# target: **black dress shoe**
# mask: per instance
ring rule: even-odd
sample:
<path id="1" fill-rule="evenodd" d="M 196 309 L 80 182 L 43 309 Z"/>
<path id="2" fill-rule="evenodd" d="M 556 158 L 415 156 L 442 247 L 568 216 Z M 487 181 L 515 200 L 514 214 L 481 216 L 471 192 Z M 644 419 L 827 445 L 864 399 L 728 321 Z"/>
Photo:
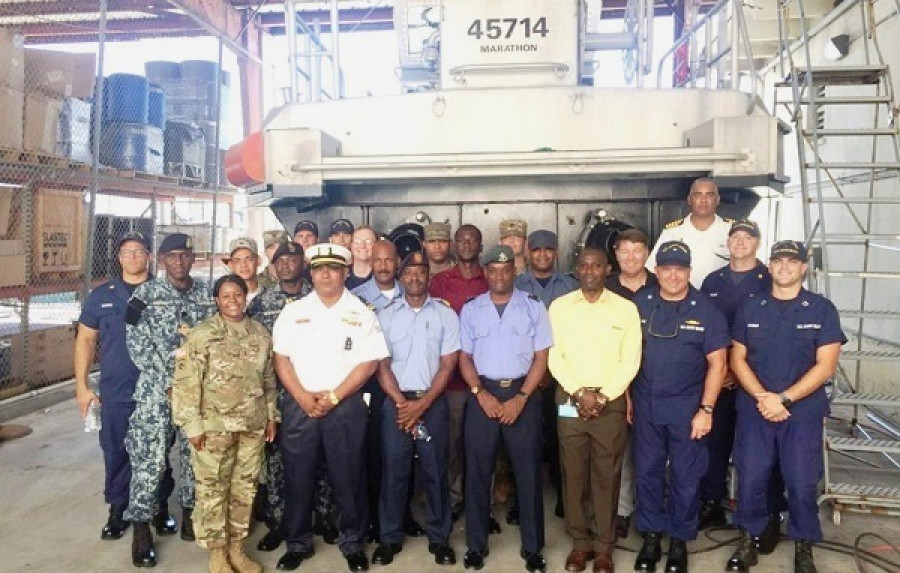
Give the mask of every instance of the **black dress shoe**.
<path id="1" fill-rule="evenodd" d="M 402 544 L 381 544 L 376 549 L 372 558 L 372 564 L 387 565 L 392 563 L 394 556 L 402 551 Z"/>
<path id="2" fill-rule="evenodd" d="M 134 567 L 156 567 L 157 560 L 152 536 L 148 522 L 136 522 L 133 524 L 132 561 Z"/>
<path id="3" fill-rule="evenodd" d="M 130 524 L 123 517 L 124 511 L 126 506 L 114 504 L 110 506 L 108 520 L 101 532 L 101 539 L 106 540 L 115 540 L 121 538 Z"/>
<path id="4" fill-rule="evenodd" d="M 525 566 L 528 571 L 532 573 L 539 571 L 543 573 L 546 569 L 546 562 L 543 556 L 539 553 L 527 552 L 523 550 L 520 551 L 520 555 L 525 561 Z"/>
<path id="5" fill-rule="evenodd" d="M 419 537 L 425 534 L 425 531 L 419 523 L 412 519 L 411 519 L 406 522 L 404 527 L 404 531 L 406 536 L 411 537 Z"/>
<path id="6" fill-rule="evenodd" d="M 158 535 L 170 535 L 174 534 L 178 531 L 178 527 L 175 518 L 169 514 L 167 504 L 161 503 L 157 512 L 152 519 L 152 523 Z"/>
<path id="7" fill-rule="evenodd" d="M 367 529 L 366 533 L 366 537 L 367 543 L 373 543 L 379 540 L 380 536 L 377 526 L 374 524 L 370 524 Z M 322 538 L 325 539 L 324 533 Z M 328 543 L 327 539 L 325 543 Z M 336 542 L 336 535 L 335 540 Z"/>
<path id="8" fill-rule="evenodd" d="M 486 554 L 475 550 L 468 550 L 464 557 L 464 569 L 470 569 L 481 570 L 484 566 Z"/>
<path id="9" fill-rule="evenodd" d="M 506 518 L 506 523 L 510 525 L 517 526 L 520 524 L 520 516 L 519 511 L 517 507 L 513 507 L 509 509 Z"/>
<path id="10" fill-rule="evenodd" d="M 678 539 L 670 538 L 668 556 L 665 569 L 666 573 L 687 573 L 688 569 L 688 555 L 685 541 Z"/>
<path id="11" fill-rule="evenodd" d="M 429 553 L 433 554 L 435 559 L 435 563 L 439 565 L 452 565 L 456 564 L 456 556 L 454 550 L 448 544 L 434 543 L 429 543 L 428 548 Z"/>
<path id="12" fill-rule="evenodd" d="M 724 509 L 719 500 L 705 500 L 701 502 L 699 514 L 699 530 L 705 530 L 714 527 L 723 527 L 727 525 L 727 521 Z"/>
<path id="13" fill-rule="evenodd" d="M 464 506 L 463 502 L 458 502 L 453 504 L 451 508 L 451 518 L 454 522 L 458 520 L 464 513 Z"/>
<path id="14" fill-rule="evenodd" d="M 758 564 L 758 551 L 757 549 L 758 539 L 750 535 L 745 531 L 742 531 L 742 535 L 738 547 L 726 564 L 726 571 L 732 572 L 747 573 L 750 567 Z"/>
<path id="15" fill-rule="evenodd" d="M 766 526 L 763 531 L 758 537 L 758 541 L 757 548 L 760 553 L 768 555 L 774 552 L 780 539 L 780 533 L 781 517 L 780 513 L 774 513 L 769 516 Z"/>
<path id="16" fill-rule="evenodd" d="M 288 551 L 280 558 L 277 564 L 277 569 L 282 570 L 293 570 L 298 568 L 303 561 L 312 557 L 315 552 L 313 548 L 311 548 L 305 551 Z"/>
<path id="17" fill-rule="evenodd" d="M 182 519 L 180 538 L 185 541 L 195 541 L 196 537 L 195 536 L 192 518 L 193 508 L 183 508 Z"/>
<path id="18" fill-rule="evenodd" d="M 278 548 L 284 539 L 284 533 L 282 527 L 270 527 L 268 531 L 260 540 L 257 545 L 257 549 L 261 551 L 273 551 Z"/>
<path id="19" fill-rule="evenodd" d="M 630 517 L 617 515 L 615 521 L 615 527 L 617 539 L 624 539 L 629 536 L 630 526 Z"/>
<path id="20" fill-rule="evenodd" d="M 802 541 L 797 541 L 795 544 L 794 569 L 795 573 L 818 573 L 813 560 L 812 545 L 810 542 Z"/>
<path id="21" fill-rule="evenodd" d="M 345 556 L 348 566 L 349 571 L 364 571 L 368 570 L 369 566 L 368 560 L 364 552 L 360 551 Z"/>
<path id="22" fill-rule="evenodd" d="M 489 525 L 488 523 L 489 534 L 501 534 L 501 528 L 498 522 L 495 517 L 491 514 L 489 517 Z"/>
<path id="23" fill-rule="evenodd" d="M 643 544 L 636 558 L 634 568 L 635 571 L 651 572 L 655 571 L 657 562 L 661 559 L 661 549 L 660 544 L 662 536 L 661 532 L 644 533 L 644 539 Z"/>

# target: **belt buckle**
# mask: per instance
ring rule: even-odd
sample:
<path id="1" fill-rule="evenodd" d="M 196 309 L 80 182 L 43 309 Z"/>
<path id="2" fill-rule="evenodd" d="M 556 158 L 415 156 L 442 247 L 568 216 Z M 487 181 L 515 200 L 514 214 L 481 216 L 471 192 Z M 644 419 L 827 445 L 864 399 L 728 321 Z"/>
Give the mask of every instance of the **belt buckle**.
<path id="1" fill-rule="evenodd" d="M 512 386 L 513 380 L 511 379 L 503 379 L 498 381 L 499 383 L 499 387 L 502 388 L 508 388 Z"/>

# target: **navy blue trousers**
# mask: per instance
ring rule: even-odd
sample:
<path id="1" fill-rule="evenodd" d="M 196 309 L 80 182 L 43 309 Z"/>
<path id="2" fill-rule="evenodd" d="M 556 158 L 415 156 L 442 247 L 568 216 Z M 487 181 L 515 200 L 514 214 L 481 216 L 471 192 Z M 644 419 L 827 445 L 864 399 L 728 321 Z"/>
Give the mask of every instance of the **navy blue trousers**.
<path id="1" fill-rule="evenodd" d="M 431 437 L 430 441 L 416 440 L 407 432 L 400 430 L 396 423 L 397 411 L 395 403 L 389 398 L 384 400 L 382 411 L 382 468 L 379 507 L 380 543 L 401 544 L 404 539 L 404 525 L 409 497 L 414 458 L 419 469 L 420 483 L 427 502 L 425 529 L 430 543 L 448 544 L 452 523 L 449 499 L 448 465 L 449 457 L 449 410 L 446 399 L 442 394 L 424 414 L 422 419 Z"/>
<path id="2" fill-rule="evenodd" d="M 738 474 L 738 507 L 735 522 L 752 535 L 759 535 L 766 526 L 768 516 L 767 491 L 774 468 L 780 468 L 787 491 L 789 516 L 787 530 L 788 535 L 791 539 L 818 542 L 823 538 L 818 513 L 818 485 L 824 473 L 822 445 L 822 417 L 802 419 L 789 418 L 786 422 L 774 423 L 768 422 L 757 412 L 738 415 L 734 459 Z"/>
<path id="3" fill-rule="evenodd" d="M 668 532 L 670 537 L 685 540 L 696 539 L 699 522 L 699 483 L 707 468 L 708 448 L 705 439 L 691 440 L 691 421 L 668 424 L 654 424 L 650 421 L 651 413 L 636 408 L 633 429 L 633 453 L 635 472 L 636 496 L 635 525 L 640 532 Z M 668 498 L 666 503 L 666 487 L 667 461 L 668 465 Z"/>
<path id="4" fill-rule="evenodd" d="M 464 423 L 465 461 L 465 501 L 467 546 L 471 550 L 482 552 L 486 551 L 489 532 L 491 481 L 501 436 L 508 452 L 515 480 L 520 513 L 520 531 L 523 551 L 538 553 L 544 547 L 544 526 L 541 452 L 542 448 L 542 407 L 541 392 L 534 392 L 517 420 L 511 425 L 502 425 L 496 420 L 487 417 L 474 395 L 469 396 Z M 509 388 L 500 388 L 490 381 L 484 381 L 484 386 L 502 402 L 512 398 L 521 387 L 515 384 Z"/>
<path id="5" fill-rule="evenodd" d="M 366 486 L 366 440 L 367 408 L 359 391 L 346 398 L 323 418 L 310 418 L 293 398 L 287 396 L 282 405 L 283 421 L 278 433 L 278 439 L 283 455 L 286 499 L 285 516 L 287 551 L 306 551 L 312 548 L 312 514 L 320 459 L 324 458 L 327 472 L 333 488 L 335 500 L 340 513 L 338 546 L 345 556 L 364 549 L 365 533 L 368 522 L 368 508 Z"/>

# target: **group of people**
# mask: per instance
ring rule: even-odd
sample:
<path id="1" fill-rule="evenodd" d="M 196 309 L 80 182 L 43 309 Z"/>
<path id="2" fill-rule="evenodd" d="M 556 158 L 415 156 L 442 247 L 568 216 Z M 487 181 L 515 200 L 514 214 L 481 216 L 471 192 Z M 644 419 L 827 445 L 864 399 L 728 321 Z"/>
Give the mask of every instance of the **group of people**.
<path id="1" fill-rule="evenodd" d="M 822 538 L 816 498 L 822 471 L 821 424 L 829 409 L 823 385 L 835 370 L 844 336 L 833 304 L 801 286 L 809 263 L 805 246 L 797 241 L 776 242 L 766 266 L 758 258 L 760 227 L 750 220 L 728 221 L 716 214 L 719 196 L 713 180 L 697 179 L 686 197 L 691 214 L 666 226 L 651 252 L 649 236 L 634 228 L 618 233 L 612 253 L 588 245 L 578 253 L 572 275 L 557 270 L 557 236 L 544 228 L 528 234 L 525 220 L 501 221 L 500 244 L 485 248 L 477 226 L 427 225 L 421 250 L 399 256 L 396 245 L 370 229 L 339 218 L 323 243 L 314 221 L 299 221 L 292 238 L 277 230 L 263 234 L 268 266 L 260 272 L 256 241 L 236 238 L 225 261 L 230 270 L 211 289 L 189 275 L 194 258 L 190 236 L 168 235 L 156 251 L 164 277 L 149 277 L 150 242 L 132 232 L 118 242 L 122 275 L 94 289 L 83 307 L 76 346 L 76 398 L 83 415 L 92 401 L 102 401 L 100 439 L 106 466 L 105 496 L 111 512 L 100 536 L 115 540 L 133 526 L 132 561 L 137 568 L 156 565 L 151 526 L 162 536 L 179 530 L 166 502 L 175 488 L 168 451 L 178 443 L 182 511 L 181 536 L 210 550 L 210 572 L 262 571 L 243 549 L 255 502 L 268 529 L 257 548 L 268 552 L 286 544 L 278 569 L 293 570 L 315 555 L 314 534 L 338 546 L 352 572 L 369 569 L 366 540 L 378 541 L 370 562 L 388 566 L 410 536 L 427 535 L 429 552 L 441 566 L 458 562 L 449 538 L 454 520 L 465 517 L 465 568 L 482 569 L 489 555 L 489 535 L 501 529 L 492 511 L 505 478 L 512 493 L 505 521 L 520 528 L 522 558 L 527 571 L 544 571 L 544 460 L 572 546 L 565 563 L 566 571 L 612 572 L 614 544 L 634 526 L 644 537 L 633 568 L 654 572 L 668 536 L 666 572 L 688 571 L 688 544 L 702 528 L 726 525 L 724 502 L 730 459 L 738 473 L 736 524 L 743 535 L 725 570 L 746 572 L 779 542 L 782 511 L 788 510 L 787 535 L 795 541 L 795 571 L 815 572 L 811 546 Z M 100 344 L 99 396 L 87 383 L 96 343 Z M 424 499 L 424 528 L 411 516 L 416 492 Z"/>

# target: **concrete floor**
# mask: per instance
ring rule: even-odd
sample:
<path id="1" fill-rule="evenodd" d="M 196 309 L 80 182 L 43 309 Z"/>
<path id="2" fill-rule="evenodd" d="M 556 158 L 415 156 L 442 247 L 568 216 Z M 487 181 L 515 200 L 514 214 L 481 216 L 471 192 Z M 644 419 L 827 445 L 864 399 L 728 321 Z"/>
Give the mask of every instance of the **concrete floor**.
<path id="1" fill-rule="evenodd" d="M 96 573 L 134 571 L 130 564 L 130 532 L 118 541 L 100 541 L 99 533 L 107 515 L 102 495 L 103 469 L 96 434 L 84 434 L 72 400 L 10 421 L 34 429 L 31 435 L 14 441 L 0 443 L 0 572 Z M 822 518 L 826 539 L 852 544 L 859 533 L 874 530 L 894 543 L 900 541 L 900 518 L 883 517 L 845 513 L 840 528 L 831 524 L 830 511 L 823 510 Z M 370 570 L 432 572 L 461 570 L 464 550 L 463 519 L 456 524 L 452 539 L 460 563 L 455 567 L 435 566 L 423 539 L 410 539 L 390 567 L 373 566 Z M 207 554 L 197 546 L 173 536 L 156 539 L 159 562 L 155 572 L 205 572 Z M 491 537 L 491 553 L 484 571 L 525 571 L 518 554 L 519 542 L 517 528 L 503 525 L 503 534 Z M 722 531 L 702 536 L 688 547 L 697 552 L 690 561 L 692 571 L 722 571 L 733 549 L 726 546 L 704 552 L 715 544 L 710 537 L 723 540 L 733 536 L 731 532 Z M 546 550 L 549 571 L 564 571 L 564 561 L 571 546 L 561 520 L 552 515 L 552 499 L 547 495 Z M 298 570 L 329 573 L 347 570 L 336 547 L 324 545 L 317 537 L 317 555 Z M 815 554 L 820 572 L 848 572 L 857 570 L 852 557 L 817 548 Z M 792 571 L 793 545 L 784 541 L 773 555 L 765 556 L 754 572 Z M 631 571 L 638 537 L 633 533 L 613 555 L 619 571 Z M 258 526 L 247 547 L 272 572 L 282 551 L 259 553 L 254 545 L 266 528 Z M 871 538 L 862 544 L 899 563 L 900 557 Z M 505 515 L 502 507 L 495 513 Z M 869 571 L 881 571 L 872 565 Z"/>

